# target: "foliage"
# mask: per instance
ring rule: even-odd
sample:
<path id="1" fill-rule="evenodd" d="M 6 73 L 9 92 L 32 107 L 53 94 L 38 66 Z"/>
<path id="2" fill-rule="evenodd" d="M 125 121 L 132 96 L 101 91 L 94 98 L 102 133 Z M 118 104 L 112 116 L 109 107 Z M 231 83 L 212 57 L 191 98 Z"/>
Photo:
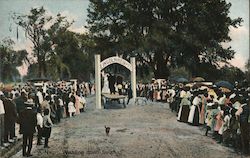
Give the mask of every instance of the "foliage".
<path id="1" fill-rule="evenodd" d="M 55 51 L 57 56 L 56 60 L 61 60 L 61 61 L 57 63 L 64 63 L 62 64 L 57 65 L 57 69 L 59 70 L 61 79 L 76 78 L 80 80 L 88 80 L 89 78 L 90 77 L 86 74 L 90 74 L 93 69 L 93 54 L 86 52 L 90 49 L 91 43 L 88 38 L 87 35 L 82 35 L 74 33 L 69 31 L 64 32 L 56 35 L 53 40 L 53 41 L 55 45 L 54 53 Z"/>
<path id="2" fill-rule="evenodd" d="M 35 8 L 31 9 L 29 15 L 22 15 L 14 14 L 13 18 L 17 25 L 21 26 L 24 30 L 28 39 L 32 42 L 34 47 L 33 52 L 33 57 L 37 59 L 37 63 L 33 63 L 29 69 L 29 77 L 47 77 L 54 80 L 67 79 L 72 78 L 76 78 L 81 80 L 86 79 L 90 76 L 87 76 L 93 68 L 90 58 L 93 56 L 87 52 L 93 44 L 86 35 L 82 35 L 75 33 L 69 31 L 68 29 L 72 24 L 74 22 L 68 22 L 66 17 L 62 16 L 58 13 L 55 17 L 47 16 L 46 11 L 43 7 L 40 8 Z"/>
<path id="3" fill-rule="evenodd" d="M 103 50 L 102 55 L 105 57 L 116 54 L 122 54 L 125 58 L 128 56 L 136 56 L 139 64 L 149 67 L 153 70 L 156 78 L 167 78 L 169 75 L 169 67 L 186 67 L 195 77 L 199 71 L 199 65 L 203 63 L 212 66 L 218 66 L 218 62 L 227 62 L 227 60 L 232 59 L 235 53 L 230 47 L 226 48 L 222 48 L 222 42 L 227 42 L 231 40 L 228 35 L 229 31 L 229 27 L 238 27 L 243 19 L 240 18 L 232 19 L 228 16 L 231 5 L 224 0 L 203 1 L 197 0 L 163 0 L 159 1 L 151 0 L 146 1 L 142 0 L 119 0 L 121 1 L 109 0 L 102 1 L 94 0 L 90 0 L 90 5 L 88 11 L 88 27 L 91 33 L 92 37 L 96 43 L 96 49 Z"/>
<path id="4" fill-rule="evenodd" d="M 14 41 L 9 38 L 5 38 L 0 44 L 0 81 L 8 82 L 15 81 L 19 74 L 16 68 L 17 67 L 22 65 L 25 60 L 27 61 L 27 54 L 28 54 L 26 50 L 14 51 L 13 47 L 14 43 Z"/>
<path id="5" fill-rule="evenodd" d="M 243 71 L 238 68 L 233 66 L 229 67 L 227 66 L 225 66 L 221 68 L 220 71 L 220 75 L 219 80 L 225 80 L 230 82 L 233 83 L 237 81 L 237 82 L 241 82 L 245 80 L 245 75 Z"/>
<path id="6" fill-rule="evenodd" d="M 177 77 L 182 77 L 188 79 L 192 78 L 191 77 L 191 75 L 189 71 L 184 67 L 179 67 L 181 68 L 171 68 L 170 71 L 171 73 L 171 77 L 174 77 L 172 78 Z"/>
<path id="7" fill-rule="evenodd" d="M 53 52 L 52 48 L 53 44 L 51 40 L 51 37 L 58 32 L 63 31 L 65 31 L 71 24 L 63 17 L 59 14 L 55 17 L 50 16 L 46 15 L 46 10 L 42 7 L 40 8 L 33 8 L 31 9 L 29 14 L 25 15 L 26 14 L 20 14 L 14 13 L 13 18 L 14 21 L 17 25 L 22 27 L 25 33 L 26 38 L 28 38 L 33 44 L 33 57 L 37 59 L 38 69 L 37 73 L 38 72 L 37 76 L 40 77 L 45 77 L 47 69 L 47 65 L 46 64 L 47 60 L 49 60 L 53 54 Z"/>

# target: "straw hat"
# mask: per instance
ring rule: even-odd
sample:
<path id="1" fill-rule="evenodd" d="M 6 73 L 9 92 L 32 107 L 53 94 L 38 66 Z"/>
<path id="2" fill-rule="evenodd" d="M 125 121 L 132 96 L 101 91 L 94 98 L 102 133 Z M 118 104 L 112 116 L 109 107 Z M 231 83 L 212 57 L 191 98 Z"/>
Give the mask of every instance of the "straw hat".
<path id="1" fill-rule="evenodd" d="M 28 101 L 24 102 L 25 105 L 29 107 L 34 105 L 35 103 L 33 101 L 27 100 Z"/>

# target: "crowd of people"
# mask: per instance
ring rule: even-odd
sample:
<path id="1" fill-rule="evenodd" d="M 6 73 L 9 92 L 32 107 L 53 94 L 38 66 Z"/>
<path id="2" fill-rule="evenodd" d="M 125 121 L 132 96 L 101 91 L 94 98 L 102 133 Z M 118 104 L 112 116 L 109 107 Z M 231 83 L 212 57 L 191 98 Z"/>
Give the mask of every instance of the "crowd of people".
<path id="1" fill-rule="evenodd" d="M 204 136 L 210 135 L 220 143 L 224 145 L 233 147 L 237 151 L 239 151 L 245 154 L 249 154 L 250 118 L 250 88 L 235 85 L 233 89 L 217 86 L 213 84 L 198 83 L 180 84 L 171 84 L 165 80 L 152 80 L 152 82 L 144 84 L 139 82 L 136 87 L 137 97 L 144 97 L 154 102 L 159 101 L 169 103 L 170 109 L 177 114 L 177 120 L 195 126 L 200 126 L 204 127 Z M 9 91 L 0 91 L 0 126 L 1 146 L 7 146 L 11 143 L 15 142 L 16 137 L 15 128 L 15 123 L 19 123 L 20 127 L 19 131 L 23 136 L 23 156 L 31 156 L 31 152 L 33 136 L 37 130 L 37 145 L 43 145 L 47 148 L 52 127 L 54 123 L 59 123 L 62 118 L 69 117 L 69 118 L 84 112 L 86 103 L 85 96 L 94 94 L 94 87 L 87 83 L 83 83 L 78 85 L 67 85 L 63 83 L 50 83 L 43 87 L 36 87 L 29 85 L 16 87 Z M 112 91 L 108 91 L 109 93 L 116 92 L 123 95 L 128 95 L 128 103 L 133 94 L 129 83 L 121 82 L 115 85 Z M 44 143 L 42 142 L 44 137 Z M 104 87 L 107 82 L 106 80 Z"/>
<path id="2" fill-rule="evenodd" d="M 16 127 L 16 123 L 20 124 L 19 129 L 19 133 L 23 135 L 23 156 L 31 157 L 31 151 L 33 139 L 33 135 L 37 132 L 37 145 L 41 145 L 44 144 L 44 148 L 49 148 L 48 143 L 51 131 L 53 124 L 60 123 L 61 119 L 64 118 L 69 117 L 69 118 L 79 114 L 85 111 L 86 101 L 84 96 L 92 94 L 91 90 L 93 86 L 88 83 L 84 83 L 77 85 L 66 85 L 61 83 L 59 84 L 51 82 L 42 87 L 37 87 L 31 84 L 27 84 L 23 86 L 18 86 L 11 89 L 0 91 L 0 134 L 1 138 L 0 140 L 0 144 L 2 148 L 7 147 L 12 143 L 14 143 L 17 139 Z"/>
<path id="3" fill-rule="evenodd" d="M 222 143 L 223 145 L 232 147 L 238 152 L 245 154 L 249 154 L 250 130 L 250 87 L 242 87 L 235 85 L 233 89 L 217 86 L 211 83 L 207 84 L 200 82 L 201 83 L 178 84 L 168 84 L 165 80 L 161 81 L 153 80 L 151 83 L 143 84 L 141 83 L 137 84 L 137 96 L 142 97 L 155 101 L 168 102 L 172 111 L 176 112 L 177 120 L 195 126 L 200 126 L 204 127 L 204 135 L 211 135 L 218 143 Z"/>

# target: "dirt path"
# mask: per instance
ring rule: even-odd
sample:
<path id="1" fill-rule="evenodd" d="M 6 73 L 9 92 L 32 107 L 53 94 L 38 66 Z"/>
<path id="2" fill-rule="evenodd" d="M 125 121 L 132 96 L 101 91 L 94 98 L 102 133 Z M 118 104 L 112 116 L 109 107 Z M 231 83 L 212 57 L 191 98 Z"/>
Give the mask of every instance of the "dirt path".
<path id="1" fill-rule="evenodd" d="M 104 158 L 123 157 L 128 158 L 159 158 L 194 157 L 205 158 L 228 157 L 228 158 L 241 157 L 230 150 L 230 149 L 217 144 L 212 138 L 203 136 L 203 131 L 198 127 L 194 127 L 183 123 L 177 122 L 174 113 L 171 112 L 165 104 L 159 103 L 155 103 L 143 106 L 129 106 L 125 109 L 93 110 L 93 99 L 89 99 L 88 110 L 84 113 L 69 119 L 65 119 L 59 124 L 54 126 L 52 130 L 52 136 L 49 142 L 50 148 L 46 152 L 43 147 L 34 145 L 32 153 L 34 157 L 65 157 Z M 104 125 L 111 127 L 110 136 L 106 136 Z M 12 158 L 21 157 L 21 151 L 20 151 Z"/>

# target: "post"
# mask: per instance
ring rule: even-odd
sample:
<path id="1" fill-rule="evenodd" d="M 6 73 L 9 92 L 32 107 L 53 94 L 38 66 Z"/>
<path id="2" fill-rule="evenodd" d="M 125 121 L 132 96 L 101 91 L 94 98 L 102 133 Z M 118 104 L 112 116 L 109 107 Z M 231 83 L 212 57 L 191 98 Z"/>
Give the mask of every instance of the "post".
<path id="1" fill-rule="evenodd" d="M 131 57 L 130 62 L 132 67 L 131 76 L 131 86 L 133 97 L 133 101 L 135 101 L 136 95 L 136 62 L 135 57 Z"/>
<path id="2" fill-rule="evenodd" d="M 100 56 L 101 55 L 97 54 L 95 56 L 95 83 L 96 99 L 96 109 L 101 109 L 101 77 L 100 62 Z"/>

